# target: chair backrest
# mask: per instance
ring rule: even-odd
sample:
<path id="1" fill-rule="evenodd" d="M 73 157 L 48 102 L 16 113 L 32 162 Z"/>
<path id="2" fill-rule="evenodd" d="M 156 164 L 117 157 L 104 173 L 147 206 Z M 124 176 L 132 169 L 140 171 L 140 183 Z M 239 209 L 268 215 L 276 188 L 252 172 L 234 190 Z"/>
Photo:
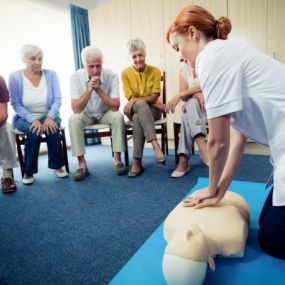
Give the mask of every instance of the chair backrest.
<path id="1" fill-rule="evenodd" d="M 166 104 L 166 78 L 165 71 L 162 71 L 161 77 L 160 82 L 161 80 L 161 91 L 162 103 L 165 104 Z"/>
<path id="2" fill-rule="evenodd" d="M 160 98 L 162 99 L 162 103 L 165 104 L 166 104 L 166 78 L 165 71 L 162 71 L 161 77 L 160 82 L 161 80 L 161 89 Z M 163 112 L 163 118 L 166 118 L 166 114 L 167 113 Z"/>

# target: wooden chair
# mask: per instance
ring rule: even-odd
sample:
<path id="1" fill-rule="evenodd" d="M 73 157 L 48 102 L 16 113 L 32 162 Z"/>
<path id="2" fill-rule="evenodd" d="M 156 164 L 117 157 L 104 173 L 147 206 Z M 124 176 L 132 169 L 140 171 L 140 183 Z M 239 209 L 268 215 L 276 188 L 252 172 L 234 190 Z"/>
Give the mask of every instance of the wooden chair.
<path id="1" fill-rule="evenodd" d="M 26 135 L 22 132 L 16 129 L 14 131 L 16 138 L 16 144 L 18 156 L 18 158 L 21 170 L 22 177 L 24 176 L 23 167 L 24 163 L 24 159 L 22 151 L 22 146 L 25 145 L 26 137 Z M 62 143 L 64 159 L 66 171 L 69 172 L 69 167 L 67 151 L 66 142 L 65 132 L 65 128 L 61 126 L 60 131 L 61 143 Z M 43 142 L 47 142 L 47 140 L 45 135 L 44 133 L 41 137 L 41 143 Z"/>
<path id="2" fill-rule="evenodd" d="M 90 138 L 95 138 L 110 137 L 111 145 L 111 150 L 112 148 L 112 131 L 109 125 L 103 124 L 92 124 L 94 125 L 89 125 L 84 128 L 84 130 L 92 130 L 92 132 L 84 133 L 84 137 L 85 139 Z M 129 164 L 129 159 L 127 145 L 126 143 L 125 159 L 125 166 L 128 166 Z M 114 156 L 114 154 L 112 151 L 112 156 Z"/>
<path id="3" fill-rule="evenodd" d="M 174 132 L 174 143 L 175 159 L 175 163 L 178 164 L 178 153 L 177 153 L 179 141 L 179 137 L 181 125 L 181 122 L 179 121 L 175 121 L 173 122 Z M 192 149 L 192 153 L 193 155 L 193 151 Z"/>
<path id="4" fill-rule="evenodd" d="M 163 153 L 167 155 L 169 154 L 168 147 L 168 141 L 167 124 L 167 120 L 166 113 L 163 113 L 162 118 L 159 120 L 155 121 L 155 125 L 156 133 L 161 135 L 161 146 Z M 162 103 L 166 105 L 166 77 L 165 72 L 164 70 L 161 76 L 161 94 L 160 98 L 162 99 Z M 132 125 L 133 127 L 132 121 L 128 121 L 124 124 L 126 124 L 126 144 L 128 140 L 132 138 L 133 132 Z"/>

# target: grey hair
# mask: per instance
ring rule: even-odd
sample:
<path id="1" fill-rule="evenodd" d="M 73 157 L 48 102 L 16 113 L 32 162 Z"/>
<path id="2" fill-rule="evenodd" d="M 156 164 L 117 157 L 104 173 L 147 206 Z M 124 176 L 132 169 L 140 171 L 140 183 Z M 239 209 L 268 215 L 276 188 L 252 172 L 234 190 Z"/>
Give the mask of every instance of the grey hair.
<path id="1" fill-rule="evenodd" d="M 96 58 L 101 59 L 102 62 L 103 60 L 103 55 L 101 51 L 98 47 L 92 46 L 88 46 L 84 48 L 81 53 L 81 57 L 83 65 L 85 66 L 86 64 L 87 57 L 92 56 L 92 57 L 98 59 Z"/>
<path id="2" fill-rule="evenodd" d="M 27 44 L 23 46 L 20 51 L 22 61 L 25 62 L 28 57 L 30 56 L 34 56 L 40 53 L 43 55 L 43 53 L 42 49 L 35 45 L 31 44 Z"/>
<path id="3" fill-rule="evenodd" d="M 142 39 L 137 37 L 137 38 L 130 39 L 127 43 L 126 45 L 127 49 L 127 54 L 129 55 L 133 52 L 139 49 L 142 49 L 146 55 L 146 47 Z"/>

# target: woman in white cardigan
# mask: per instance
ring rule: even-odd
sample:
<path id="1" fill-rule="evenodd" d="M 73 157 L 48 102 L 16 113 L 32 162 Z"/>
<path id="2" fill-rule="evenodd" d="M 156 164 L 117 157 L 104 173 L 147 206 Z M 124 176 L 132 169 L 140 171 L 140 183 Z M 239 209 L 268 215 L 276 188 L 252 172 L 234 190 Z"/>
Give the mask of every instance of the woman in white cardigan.
<path id="1" fill-rule="evenodd" d="M 23 180 L 23 184 L 32 184 L 34 181 L 34 174 L 38 172 L 38 158 L 41 136 L 44 132 L 47 138 L 48 152 L 48 167 L 55 170 L 57 177 L 65 177 L 69 174 L 63 169 L 64 163 L 64 159 L 59 130 L 60 124 L 59 110 L 61 105 L 61 95 L 60 88 L 57 76 L 55 72 L 51 70 L 42 69 L 43 57 L 43 53 L 41 49 L 34 45 L 25 45 L 21 50 L 22 59 L 26 66 L 23 70 L 18 70 L 12 73 L 9 78 L 9 88 L 11 100 L 11 104 L 15 110 L 16 114 L 13 119 L 13 126 L 26 134 L 27 138 L 25 145 L 24 175 Z"/>

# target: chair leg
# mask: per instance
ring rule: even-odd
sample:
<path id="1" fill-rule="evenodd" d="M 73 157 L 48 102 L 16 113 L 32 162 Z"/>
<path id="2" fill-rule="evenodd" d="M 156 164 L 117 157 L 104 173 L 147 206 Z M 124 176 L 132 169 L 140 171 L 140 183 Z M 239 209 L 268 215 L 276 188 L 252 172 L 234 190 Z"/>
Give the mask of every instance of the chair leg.
<path id="1" fill-rule="evenodd" d="M 112 157 L 114 157 L 113 147 L 112 138 L 112 131 L 110 128 L 110 137 L 111 147 L 112 153 Z"/>
<path id="2" fill-rule="evenodd" d="M 64 157 L 66 171 L 69 173 L 69 165 L 67 151 L 66 143 L 65 130 L 63 129 L 62 128 L 61 133 L 62 144 Z"/>
<path id="3" fill-rule="evenodd" d="M 166 151 L 166 155 L 169 155 L 168 144 L 168 138 L 167 125 L 165 125 L 165 143 Z"/>
<path id="4" fill-rule="evenodd" d="M 163 124 L 161 127 L 161 141 L 162 151 L 165 155 L 165 130 Z"/>
<path id="5" fill-rule="evenodd" d="M 128 145 L 127 138 L 127 134 L 125 134 L 125 150 L 126 148 L 125 153 L 125 166 L 128 167 L 129 165 L 129 160 Z"/>
<path id="6" fill-rule="evenodd" d="M 23 163 L 24 165 L 23 158 L 23 157 L 21 145 L 24 144 L 24 137 L 20 136 L 21 135 L 16 134 L 16 144 L 18 156 L 18 159 L 20 166 L 22 178 L 24 176 Z"/>
<path id="7" fill-rule="evenodd" d="M 174 123 L 174 143 L 175 147 L 174 145 L 175 151 L 175 161 L 177 165 L 179 160 L 178 158 L 177 149 L 178 151 L 179 138 L 180 126 L 182 126 L 178 123 Z"/>

